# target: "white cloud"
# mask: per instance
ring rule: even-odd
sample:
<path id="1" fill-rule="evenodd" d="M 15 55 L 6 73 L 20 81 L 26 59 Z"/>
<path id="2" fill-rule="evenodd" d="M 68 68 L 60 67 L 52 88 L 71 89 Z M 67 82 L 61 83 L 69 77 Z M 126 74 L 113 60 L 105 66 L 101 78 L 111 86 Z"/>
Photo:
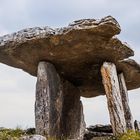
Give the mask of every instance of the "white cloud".
<path id="1" fill-rule="evenodd" d="M 8 30 L 7 30 L 3 27 L 0 25 L 0 36 L 7 34 L 8 34 Z"/>
<path id="2" fill-rule="evenodd" d="M 106 97 L 104 96 L 98 96 L 100 97 L 93 98 L 87 99 L 89 98 L 82 98 L 84 109 L 85 119 L 87 126 L 91 125 L 100 124 L 109 124 L 110 122 L 109 117 L 109 113 L 108 111 Z"/>
<path id="3" fill-rule="evenodd" d="M 9 127 L 15 127 L 18 125 L 20 125 L 25 128 L 27 126 L 29 127 L 34 126 L 34 111 L 35 91 L 35 85 L 36 79 L 22 71 L 5 65 L 0 65 L 0 109 L 1 113 L 0 118 L 0 126 Z"/>
<path id="4" fill-rule="evenodd" d="M 1 23 L 0 21 L 1 26 L 10 32 L 13 32 L 20 29 L 24 27 L 29 25 L 30 24 L 30 20 L 29 15 L 27 7 L 26 9 L 28 2 L 25 0 L 14 0 L 10 1 L 8 0 L 4 0 L 0 5 L 0 15 Z M 28 25 L 27 24 L 28 22 Z"/>
<path id="5" fill-rule="evenodd" d="M 130 105 L 134 120 L 140 120 L 139 105 L 140 107 L 140 88 L 130 91 L 129 92 L 129 99 Z"/>
<path id="6" fill-rule="evenodd" d="M 0 121 L 0 126 L 3 126 L 9 128 L 17 127 L 18 124 L 24 128 L 28 126 L 29 127 L 34 126 L 34 97 L 32 93 L 25 91 L 21 94 L 22 93 L 15 93 L 13 92 L 15 91 L 4 94 L 6 93 L 0 94 L 0 108 L 1 112 Z"/>

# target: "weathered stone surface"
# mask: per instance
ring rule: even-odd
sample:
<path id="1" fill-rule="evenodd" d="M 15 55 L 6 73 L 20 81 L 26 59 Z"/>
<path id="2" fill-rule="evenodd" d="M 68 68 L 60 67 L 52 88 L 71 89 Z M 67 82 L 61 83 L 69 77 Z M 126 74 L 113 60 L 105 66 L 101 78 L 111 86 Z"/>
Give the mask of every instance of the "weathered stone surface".
<path id="1" fill-rule="evenodd" d="M 83 138 L 86 126 L 84 120 L 83 109 L 82 102 L 80 100 L 80 93 L 79 89 L 74 87 L 73 85 L 66 81 L 63 84 L 64 88 L 63 91 L 64 95 L 63 100 L 63 104 L 62 121 L 62 135 L 68 139 L 79 140 L 77 139 L 82 140 Z"/>
<path id="2" fill-rule="evenodd" d="M 109 138 L 113 136 L 112 128 L 111 125 L 101 125 L 100 124 L 93 126 L 89 126 L 86 130 L 84 137 L 84 140 L 86 140 L 97 139 L 97 140 L 102 138 L 104 140 L 105 138 Z"/>
<path id="3" fill-rule="evenodd" d="M 105 89 L 107 100 L 108 106 L 110 117 L 110 121 L 112 126 L 113 134 L 117 136 L 118 135 L 125 133 L 127 131 L 126 126 L 126 122 L 124 114 L 123 106 L 122 101 L 120 89 L 118 79 L 116 68 L 116 66 L 112 63 L 104 62 L 103 66 L 101 67 L 101 71 L 103 80 L 103 84 Z"/>
<path id="4" fill-rule="evenodd" d="M 118 75 L 119 84 L 121 96 L 122 102 L 124 113 L 126 124 L 127 131 L 128 130 L 134 130 L 134 125 L 133 118 L 129 105 L 128 91 L 127 90 L 125 81 L 123 73 L 122 73 Z"/>
<path id="5" fill-rule="evenodd" d="M 112 134 L 110 133 L 101 132 L 97 132 L 87 131 L 85 134 L 84 140 L 91 140 L 96 138 L 97 140 L 100 139 L 102 138 L 102 140 L 105 140 L 103 138 L 104 138 L 108 137 L 109 138 L 113 136 L 113 132 Z M 97 138 L 98 138 L 99 139 L 97 139 Z"/>
<path id="6" fill-rule="evenodd" d="M 96 124 L 98 125 L 90 126 L 87 128 L 88 131 L 97 132 L 112 133 L 113 133 L 111 125 L 106 125 Z"/>
<path id="7" fill-rule="evenodd" d="M 131 59 L 127 59 L 123 60 L 116 64 L 118 69 L 118 73 L 119 73 L 123 72 L 125 80 L 127 87 L 128 90 L 133 89 L 139 88 L 140 86 L 140 66 L 135 60 Z"/>
<path id="8" fill-rule="evenodd" d="M 63 96 L 62 85 L 61 80 L 54 67 L 52 64 L 45 62 L 40 62 L 38 66 L 37 82 L 36 87 L 36 93 L 35 112 L 35 117 L 36 133 L 48 137 L 57 137 L 57 138 L 61 136 L 61 124 L 62 110 Z"/>
<path id="9" fill-rule="evenodd" d="M 84 120 L 82 104 L 80 100 L 80 93 L 79 89 L 74 86 L 69 82 L 61 79 L 57 72 L 56 71 L 53 65 L 47 62 L 40 62 L 38 68 L 37 80 L 36 93 L 35 114 L 36 133 L 48 137 L 55 137 L 58 139 L 62 137 L 72 139 L 78 140 L 79 139 L 81 140 L 83 137 L 85 129 L 85 124 Z"/>
<path id="10" fill-rule="evenodd" d="M 0 38 L 0 62 L 4 63 L 11 66 L 22 69 L 32 75 L 36 76 L 38 63 L 43 60 L 48 61 L 54 64 L 57 70 L 61 76 L 65 79 L 69 81 L 79 88 L 82 96 L 88 97 L 92 97 L 104 94 L 104 89 L 102 85 L 100 70 L 101 65 L 105 61 L 112 62 L 119 65 L 118 60 L 122 60 L 129 57 L 134 55 L 134 52 L 129 48 L 127 44 L 123 43 L 118 39 L 114 36 L 120 33 L 120 27 L 116 20 L 110 16 L 109 16 L 100 20 L 88 19 L 76 21 L 71 24 L 67 27 L 62 28 L 52 29 L 48 27 L 40 28 L 39 27 L 26 29 L 10 35 L 6 35 Z M 129 74 L 125 73 L 126 81 L 126 85 L 128 85 L 128 89 L 132 89 L 140 87 L 140 83 L 139 81 L 140 77 L 140 73 L 135 72 L 135 68 L 133 70 L 135 74 L 133 76 L 137 75 L 138 79 L 136 81 L 134 77 L 128 79 Z M 120 70 L 124 70 L 125 64 L 124 62 Z"/>
<path id="11" fill-rule="evenodd" d="M 81 102 L 81 109 L 80 107 L 81 111 L 81 115 L 79 116 L 81 116 L 80 121 L 80 125 L 81 123 L 80 127 L 80 131 L 79 140 L 83 139 L 84 137 L 86 126 L 85 119 L 84 118 L 84 114 L 83 110 L 82 101 Z"/>
<path id="12" fill-rule="evenodd" d="M 46 138 L 40 135 L 33 135 L 29 136 L 24 136 L 18 139 L 21 140 L 48 140 Z"/>

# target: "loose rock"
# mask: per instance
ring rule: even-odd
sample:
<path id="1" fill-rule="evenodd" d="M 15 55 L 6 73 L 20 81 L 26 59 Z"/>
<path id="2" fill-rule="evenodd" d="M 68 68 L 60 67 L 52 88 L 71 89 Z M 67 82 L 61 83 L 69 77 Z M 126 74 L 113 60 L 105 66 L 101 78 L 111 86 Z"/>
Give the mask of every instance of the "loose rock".
<path id="1" fill-rule="evenodd" d="M 32 135 L 30 136 L 24 136 L 19 139 L 21 140 L 48 140 L 46 138 L 40 135 Z"/>
<path id="2" fill-rule="evenodd" d="M 109 138 L 113 136 L 112 128 L 111 125 L 101 125 L 100 124 L 93 126 L 89 126 L 86 130 L 84 137 L 84 140 L 92 140 L 92 138 L 96 138 L 94 139 L 98 138 L 101 139 L 101 137 L 104 138 L 105 137 Z"/>

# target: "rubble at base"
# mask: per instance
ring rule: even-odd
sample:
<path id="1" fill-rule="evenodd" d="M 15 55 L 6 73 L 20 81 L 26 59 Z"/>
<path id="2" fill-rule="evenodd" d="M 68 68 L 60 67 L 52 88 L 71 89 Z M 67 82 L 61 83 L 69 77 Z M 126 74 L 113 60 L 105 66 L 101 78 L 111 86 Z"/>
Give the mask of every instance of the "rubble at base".
<path id="1" fill-rule="evenodd" d="M 90 127 L 86 128 L 86 131 L 84 136 L 84 140 L 102 140 L 111 139 L 113 137 L 113 133 L 112 130 L 111 125 L 101 125 L 100 124 L 93 126 L 88 126 Z"/>

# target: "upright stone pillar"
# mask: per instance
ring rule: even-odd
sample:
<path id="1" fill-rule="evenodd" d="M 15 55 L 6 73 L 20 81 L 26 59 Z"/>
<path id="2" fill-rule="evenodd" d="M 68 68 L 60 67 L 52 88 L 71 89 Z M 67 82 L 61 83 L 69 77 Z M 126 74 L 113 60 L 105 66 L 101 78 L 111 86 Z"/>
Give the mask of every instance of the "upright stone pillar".
<path id="1" fill-rule="evenodd" d="M 126 123 L 124 113 L 122 101 L 119 85 L 117 73 L 116 68 L 116 66 L 112 63 L 105 62 L 102 67 L 101 70 L 101 72 L 103 80 L 103 84 L 105 89 L 108 105 L 108 107 L 110 115 L 110 119 L 114 135 L 118 135 L 123 133 L 126 132 Z"/>
<path id="2" fill-rule="evenodd" d="M 129 101 L 127 89 L 123 73 L 122 73 L 118 75 L 119 83 L 120 87 L 120 91 L 122 100 L 123 110 L 124 108 L 124 113 L 125 117 L 126 125 L 127 130 L 134 130 L 134 123 L 133 118 L 129 105 Z"/>
<path id="3" fill-rule="evenodd" d="M 53 65 L 49 63 L 45 62 L 40 62 L 38 66 L 37 81 L 36 88 L 36 92 L 35 111 L 35 117 L 36 133 L 41 135 L 45 135 L 47 137 L 59 137 L 61 134 L 61 127 L 60 125 L 62 113 L 62 107 L 63 99 L 62 84 L 60 78 L 55 69 Z"/>
<path id="4" fill-rule="evenodd" d="M 62 126 L 62 132 L 64 136 L 65 137 L 69 139 L 76 140 L 82 140 L 85 130 L 86 125 L 85 124 L 84 120 L 83 109 L 82 102 L 80 100 L 80 93 L 79 89 L 75 87 L 70 83 L 67 81 L 65 81 L 64 84 L 64 97 L 63 108 L 63 112 L 62 121 L 63 119 Z"/>
<path id="5" fill-rule="evenodd" d="M 45 62 L 40 62 L 38 66 L 37 82 L 36 87 L 36 92 L 35 113 L 35 117 L 36 133 L 39 134 L 44 135 L 47 137 L 55 138 L 57 139 L 61 139 L 66 138 L 76 140 L 82 140 L 84 133 L 85 129 L 85 125 L 83 113 L 83 109 L 82 104 L 80 100 L 80 93 L 79 89 L 74 86 L 69 82 L 65 80 L 60 79 L 60 77 L 57 73 L 56 70 L 52 64 Z"/>

